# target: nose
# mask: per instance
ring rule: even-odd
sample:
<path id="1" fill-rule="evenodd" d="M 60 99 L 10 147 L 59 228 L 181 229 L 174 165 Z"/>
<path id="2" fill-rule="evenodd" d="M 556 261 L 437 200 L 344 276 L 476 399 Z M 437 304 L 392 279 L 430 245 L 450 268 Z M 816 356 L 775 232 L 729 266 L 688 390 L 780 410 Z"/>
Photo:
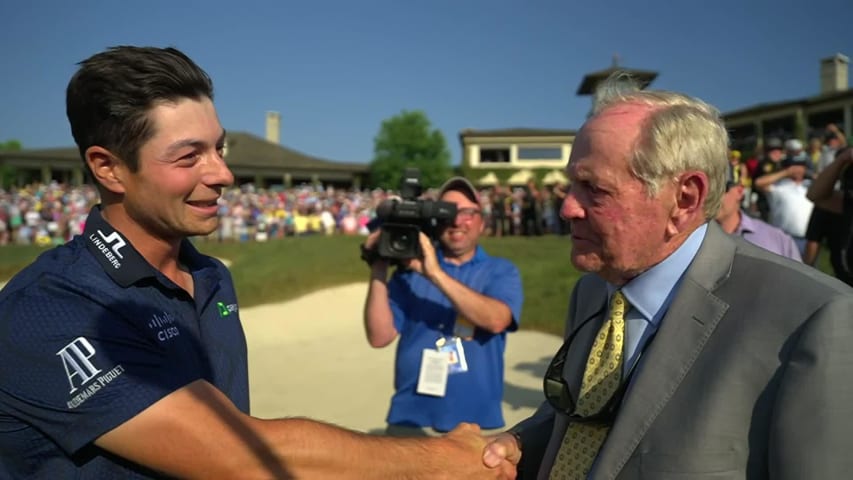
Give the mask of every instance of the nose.
<path id="1" fill-rule="evenodd" d="M 562 203 L 559 214 L 562 219 L 568 221 L 573 219 L 582 218 L 584 215 L 584 211 L 577 197 L 572 188 L 569 189 Z"/>
<path id="2" fill-rule="evenodd" d="M 218 152 L 214 152 L 211 157 L 207 171 L 204 176 L 204 183 L 211 186 L 222 187 L 230 187 L 234 182 L 234 178 L 233 174 L 228 167 L 223 157 Z"/>

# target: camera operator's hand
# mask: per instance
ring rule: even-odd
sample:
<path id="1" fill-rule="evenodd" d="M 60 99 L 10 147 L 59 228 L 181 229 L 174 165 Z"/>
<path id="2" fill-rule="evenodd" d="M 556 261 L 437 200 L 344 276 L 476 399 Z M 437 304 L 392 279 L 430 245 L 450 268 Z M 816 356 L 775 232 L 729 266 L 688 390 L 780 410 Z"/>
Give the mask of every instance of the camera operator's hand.
<path id="1" fill-rule="evenodd" d="M 369 234 L 365 240 L 364 245 L 367 250 L 375 250 L 377 247 L 381 231 L 379 229 Z"/>
<path id="2" fill-rule="evenodd" d="M 366 252 L 370 252 L 368 264 L 369 264 L 373 273 L 377 272 L 381 274 L 386 274 L 389 264 L 387 260 L 380 257 L 375 253 L 378 247 L 379 237 L 381 232 L 378 230 L 369 234 L 362 247 L 363 251 L 362 259 L 365 259 Z"/>
<path id="3" fill-rule="evenodd" d="M 437 258 L 434 246 L 428 236 L 421 232 L 419 234 L 419 241 L 422 254 L 421 258 L 415 258 L 404 261 L 403 264 L 405 267 L 415 271 L 423 275 L 433 282 L 435 277 L 441 270 Z"/>

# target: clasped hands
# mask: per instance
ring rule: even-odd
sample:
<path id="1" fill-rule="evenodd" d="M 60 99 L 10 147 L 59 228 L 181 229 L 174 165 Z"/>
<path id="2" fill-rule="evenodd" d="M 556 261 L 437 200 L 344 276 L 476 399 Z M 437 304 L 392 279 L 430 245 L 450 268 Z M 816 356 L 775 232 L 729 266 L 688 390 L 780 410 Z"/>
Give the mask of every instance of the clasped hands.
<path id="1" fill-rule="evenodd" d="M 449 467 L 456 473 L 449 478 L 488 478 L 507 479 L 511 480 L 516 478 L 516 468 L 521 457 L 521 452 L 515 437 L 506 432 L 488 436 L 481 435 L 480 429 L 476 424 L 461 423 L 442 439 L 452 441 L 457 450 L 458 456 L 449 455 L 446 459 L 456 463 Z"/>

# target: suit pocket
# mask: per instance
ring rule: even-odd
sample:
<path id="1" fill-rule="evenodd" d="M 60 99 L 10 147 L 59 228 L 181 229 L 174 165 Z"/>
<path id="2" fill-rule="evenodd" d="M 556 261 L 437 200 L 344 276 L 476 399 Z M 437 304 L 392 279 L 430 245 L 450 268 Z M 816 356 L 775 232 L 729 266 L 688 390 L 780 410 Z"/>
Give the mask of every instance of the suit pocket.
<path id="1" fill-rule="evenodd" d="M 733 451 L 726 451 L 714 452 L 704 451 L 699 453 L 692 451 L 683 455 L 666 453 L 649 453 L 641 454 L 640 462 L 641 478 L 659 480 L 698 480 L 711 479 L 716 480 L 742 478 L 746 474 L 737 467 L 737 454 Z"/>

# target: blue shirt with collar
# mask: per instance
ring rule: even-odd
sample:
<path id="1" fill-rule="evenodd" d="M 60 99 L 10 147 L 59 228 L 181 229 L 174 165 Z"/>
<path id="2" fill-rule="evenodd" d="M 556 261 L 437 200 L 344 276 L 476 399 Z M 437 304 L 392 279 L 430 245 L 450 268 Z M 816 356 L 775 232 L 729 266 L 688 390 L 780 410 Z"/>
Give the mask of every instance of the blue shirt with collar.
<path id="1" fill-rule="evenodd" d="M 506 341 L 506 331 L 495 334 L 476 328 L 473 339 L 462 341 L 468 371 L 449 375 L 444 398 L 420 394 L 416 391 L 423 349 L 436 349 L 436 342 L 440 337 L 452 337 L 458 315 L 449 299 L 427 278 L 417 272 L 398 269 L 388 283 L 389 301 L 399 336 L 395 361 L 395 390 L 387 420 L 389 424 L 413 427 L 431 427 L 439 431 L 449 431 L 461 422 L 475 423 L 486 429 L 499 428 L 504 425 L 501 407 L 503 394 L 504 353 Z M 472 290 L 505 303 L 511 311 L 513 320 L 507 331 L 516 331 L 520 319 L 523 294 L 520 276 L 516 267 L 509 260 L 489 256 L 479 245 L 472 259 L 460 265 L 446 261 L 442 251 L 437 249 L 437 258 L 443 271 Z"/>
<path id="2" fill-rule="evenodd" d="M 631 368 L 639 359 L 642 349 L 649 337 L 655 333 L 672 300 L 685 271 L 686 271 L 699 249 L 707 229 L 707 224 L 703 224 L 688 236 L 684 243 L 664 260 L 631 280 L 620 288 L 631 307 L 625 314 L 626 328 L 626 340 L 624 344 L 623 374 L 627 375 Z M 608 284 L 609 297 L 618 288 L 614 285 Z"/>
<path id="3" fill-rule="evenodd" d="M 698 252 L 707 230 L 707 222 L 691 233 L 682 245 L 667 258 L 623 285 L 620 289 L 631 307 L 625 312 L 626 337 L 623 347 L 623 378 L 628 376 L 640 359 L 643 350 L 651 336 L 655 334 L 672 301 L 684 274 Z M 609 300 L 618 287 L 608 283 L 608 310 L 605 315 L 609 315 Z M 593 478 L 597 463 L 597 459 L 593 464 L 587 478 Z"/>
<path id="4" fill-rule="evenodd" d="M 218 387 L 242 412 L 249 412 L 247 349 L 230 274 L 222 263 L 199 253 L 186 239 L 180 247 L 180 260 L 190 271 L 194 284 L 193 297 L 150 265 L 121 233 L 106 222 L 96 205 L 89 214 L 84 233 L 64 245 L 48 251 L 13 278 L 0 295 L 0 409 L 0 478 L 88 479 L 117 478 L 158 478 L 162 476 L 103 452 L 92 443 L 103 434 L 119 426 L 170 393 L 201 378 Z"/>

